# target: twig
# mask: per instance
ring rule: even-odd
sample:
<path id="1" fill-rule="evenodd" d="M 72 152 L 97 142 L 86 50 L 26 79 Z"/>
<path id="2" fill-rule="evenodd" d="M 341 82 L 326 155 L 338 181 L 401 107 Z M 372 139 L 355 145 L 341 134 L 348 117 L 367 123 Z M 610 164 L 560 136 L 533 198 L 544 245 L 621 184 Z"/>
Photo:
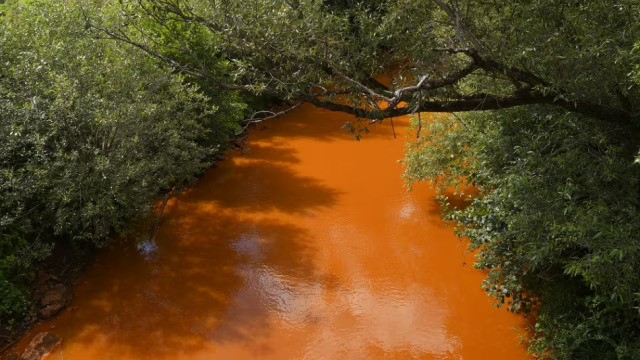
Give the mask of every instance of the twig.
<path id="1" fill-rule="evenodd" d="M 14 339 L 8 343 L 0 349 L 0 354 L 3 353 L 16 343 L 19 339 Z"/>
<path id="2" fill-rule="evenodd" d="M 418 128 L 416 134 L 416 138 L 419 139 L 421 130 L 422 129 L 422 125 L 421 112 L 419 111 L 419 107 L 422 101 L 422 93 L 420 90 L 418 97 L 419 97 L 418 101 L 418 105 L 416 108 L 416 109 L 418 116 Z"/>
<path id="3" fill-rule="evenodd" d="M 396 139 L 396 134 L 393 120 L 393 116 L 390 120 L 393 132 L 394 139 Z"/>
<path id="4" fill-rule="evenodd" d="M 458 120 L 459 120 L 462 125 L 466 128 L 468 128 L 467 124 L 463 121 L 463 119 L 456 114 L 452 112 L 451 114 Z"/>
<path id="5" fill-rule="evenodd" d="M 170 191 L 165 194 L 163 198 L 163 202 L 158 212 L 157 218 L 153 228 L 150 234 L 149 242 L 154 243 L 156 238 L 159 231 L 160 225 L 161 225 L 164 212 L 169 200 L 176 195 L 177 185 L 170 190 Z"/>
<path id="6" fill-rule="evenodd" d="M 70 267 L 72 265 L 67 265 L 60 274 L 61 279 L 65 273 Z"/>
<path id="7" fill-rule="evenodd" d="M 238 132 L 234 135 L 238 136 L 245 132 L 248 127 L 252 124 L 260 123 L 264 121 L 276 118 L 284 115 L 297 108 L 302 105 L 302 102 L 299 102 L 286 109 L 279 112 L 265 111 L 259 111 L 253 114 L 251 118 L 244 120 L 245 126 Z M 255 117 L 260 114 L 269 114 L 268 116 L 257 118 Z"/>
<path id="8" fill-rule="evenodd" d="M 441 0 L 433 0 L 440 9 L 444 11 L 451 19 L 455 23 L 456 27 L 456 34 L 460 39 L 464 38 L 471 43 L 478 52 L 484 52 L 484 48 L 468 27 L 461 18 L 459 9 L 455 1 L 455 9 L 452 9 L 451 7 Z"/>

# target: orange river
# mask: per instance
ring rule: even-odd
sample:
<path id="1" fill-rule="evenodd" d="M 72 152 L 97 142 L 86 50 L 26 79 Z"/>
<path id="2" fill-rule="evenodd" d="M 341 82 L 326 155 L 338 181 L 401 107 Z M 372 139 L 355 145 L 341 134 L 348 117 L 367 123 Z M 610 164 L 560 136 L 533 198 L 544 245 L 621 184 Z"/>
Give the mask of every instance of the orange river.
<path id="1" fill-rule="evenodd" d="M 410 135 L 407 119 L 395 119 L 395 129 L 399 137 L 394 139 L 389 121 L 376 126 L 358 142 L 341 127 L 351 117 L 306 105 L 280 118 L 260 125 L 249 134 L 246 149 L 231 151 L 225 160 L 205 174 L 193 188 L 169 203 L 154 246 L 141 247 L 121 242 L 103 252 L 78 283 L 72 305 L 58 317 L 40 325 L 23 340 L 22 347 L 39 331 L 49 331 L 63 338 L 63 344 L 47 359 L 74 360 L 101 359 L 412 359 L 529 359 L 522 343 L 527 321 L 495 306 L 481 288 L 484 274 L 472 267 L 473 256 L 466 251 L 466 244 L 454 236 L 452 228 L 442 222 L 434 191 L 425 184 L 419 184 L 410 193 L 403 182 L 401 158 Z"/>

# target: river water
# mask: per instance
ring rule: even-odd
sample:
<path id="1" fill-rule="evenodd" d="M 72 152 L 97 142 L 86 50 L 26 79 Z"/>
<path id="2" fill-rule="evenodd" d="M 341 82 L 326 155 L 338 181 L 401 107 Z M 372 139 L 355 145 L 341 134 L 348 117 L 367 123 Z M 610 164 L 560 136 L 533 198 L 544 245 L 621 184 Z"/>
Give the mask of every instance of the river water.
<path id="1" fill-rule="evenodd" d="M 103 253 L 77 286 L 72 306 L 64 313 L 34 330 L 22 343 L 40 331 L 50 331 L 63 338 L 63 344 L 49 359 L 81 360 L 102 359 L 528 359 L 520 340 L 526 321 L 494 306 L 480 287 L 484 275 L 471 266 L 473 259 L 451 228 L 442 223 L 434 192 L 425 184 L 418 184 L 412 192 L 407 192 L 401 176 L 403 170 L 400 162 L 409 133 L 407 119 L 396 119 L 395 128 L 398 136 L 395 140 L 389 122 L 376 126 L 359 142 L 340 128 L 351 117 L 306 106 L 252 130 L 245 150 L 230 152 L 227 159 L 208 172 L 190 191 L 169 203 L 157 239 L 157 246 L 140 249 L 122 242 Z"/>

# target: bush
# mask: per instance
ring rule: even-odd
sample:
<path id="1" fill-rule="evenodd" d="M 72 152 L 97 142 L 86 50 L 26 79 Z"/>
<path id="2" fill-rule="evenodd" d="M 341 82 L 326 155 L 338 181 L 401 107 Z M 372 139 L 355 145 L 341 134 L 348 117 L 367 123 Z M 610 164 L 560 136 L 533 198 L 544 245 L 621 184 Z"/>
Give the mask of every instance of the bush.
<path id="1" fill-rule="evenodd" d="M 222 151 L 238 129 L 244 106 L 238 95 L 229 92 L 218 94 L 215 100 L 203 94 L 197 87 L 136 49 L 121 43 L 88 36 L 83 11 L 108 21 L 116 20 L 113 5 L 90 8 L 87 3 L 34 1 L 11 1 L 3 5 L 0 22 L 0 119 L 0 188 L 3 198 L 0 208 L 0 270 L 3 275 L 1 318 L 15 318 L 24 313 L 24 301 L 33 277 L 33 266 L 46 258 L 57 243 L 70 240 L 77 244 L 99 246 L 126 232 L 131 221 L 149 215 L 158 196 L 176 186 L 187 186 L 210 164 L 215 153 Z"/>
<path id="2" fill-rule="evenodd" d="M 25 315 L 28 307 L 28 303 L 23 293 L 7 280 L 0 278 L 0 326 L 4 326 L 10 328 L 15 324 L 15 319 L 19 319 Z"/>
<path id="3" fill-rule="evenodd" d="M 407 176 L 410 181 L 429 180 L 437 184 L 443 194 L 452 188 L 460 194 L 467 185 L 474 185 L 480 193 L 465 209 L 448 208 L 447 198 L 443 197 L 448 219 L 456 222 L 459 234 L 470 239 L 472 248 L 479 250 L 476 266 L 489 272 L 483 288 L 496 299 L 498 305 L 506 304 L 511 310 L 536 316 L 536 336 L 531 342 L 531 350 L 542 357 L 550 356 L 560 359 L 584 359 L 587 352 L 591 358 L 604 359 L 614 356 L 623 359 L 640 358 L 640 315 L 638 311 L 640 280 L 640 167 L 633 163 L 636 150 L 626 145 L 630 143 L 627 131 L 559 110 L 540 106 L 471 114 L 460 120 L 453 117 L 433 122 L 425 136 L 410 148 L 406 158 Z"/>

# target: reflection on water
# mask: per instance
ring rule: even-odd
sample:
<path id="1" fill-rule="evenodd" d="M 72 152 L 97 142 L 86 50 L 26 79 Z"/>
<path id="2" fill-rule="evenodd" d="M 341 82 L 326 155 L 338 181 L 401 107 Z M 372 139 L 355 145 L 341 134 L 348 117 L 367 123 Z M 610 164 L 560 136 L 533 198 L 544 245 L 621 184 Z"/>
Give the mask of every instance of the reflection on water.
<path id="1" fill-rule="evenodd" d="M 483 274 L 463 265 L 468 257 L 461 242 L 441 223 L 433 192 L 424 185 L 407 194 L 401 179 L 402 133 L 407 133 L 406 121 L 395 121 L 400 137 L 395 141 L 387 124 L 373 128 L 373 133 L 358 142 L 339 128 L 349 117 L 305 106 L 251 133 L 247 151 L 234 153 L 217 168 L 209 172 L 194 188 L 169 203 L 155 242 L 137 246 L 123 242 L 106 251 L 78 286 L 72 309 L 33 332 L 50 330 L 65 339 L 62 347 L 49 358 L 72 360 L 99 359 L 493 359 L 526 359 L 526 354 L 517 337 L 524 321 L 493 306 L 480 287 Z"/>
<path id="2" fill-rule="evenodd" d="M 147 239 L 137 244 L 137 248 L 140 254 L 144 257 L 149 261 L 151 261 L 155 253 L 156 254 L 157 253 L 159 249 L 157 245 L 154 240 Z"/>

